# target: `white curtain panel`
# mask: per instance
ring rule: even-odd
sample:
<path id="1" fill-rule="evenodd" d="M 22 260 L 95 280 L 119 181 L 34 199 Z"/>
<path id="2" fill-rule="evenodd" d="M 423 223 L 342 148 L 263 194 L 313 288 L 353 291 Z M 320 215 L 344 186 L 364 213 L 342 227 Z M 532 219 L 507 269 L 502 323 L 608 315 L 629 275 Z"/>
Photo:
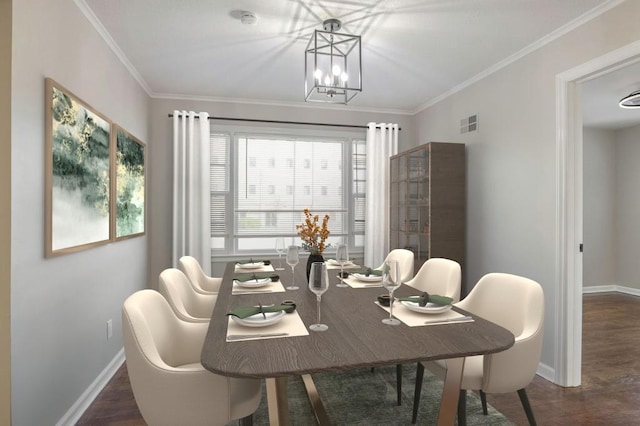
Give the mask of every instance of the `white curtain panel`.
<path id="1" fill-rule="evenodd" d="M 196 258 L 207 275 L 211 275 L 211 228 L 209 215 L 210 207 L 210 127 L 207 113 L 203 112 L 198 113 L 182 111 L 173 111 L 173 245 L 172 258 L 173 266 L 177 267 L 179 258 L 186 255 Z"/>
<path id="2" fill-rule="evenodd" d="M 386 124 L 368 123 L 366 146 L 366 171 L 367 172 L 365 234 L 364 261 L 366 266 L 375 267 L 383 262 L 389 251 L 390 219 L 389 207 L 390 199 L 390 163 L 389 158 L 397 153 L 398 145 L 398 124 Z"/>

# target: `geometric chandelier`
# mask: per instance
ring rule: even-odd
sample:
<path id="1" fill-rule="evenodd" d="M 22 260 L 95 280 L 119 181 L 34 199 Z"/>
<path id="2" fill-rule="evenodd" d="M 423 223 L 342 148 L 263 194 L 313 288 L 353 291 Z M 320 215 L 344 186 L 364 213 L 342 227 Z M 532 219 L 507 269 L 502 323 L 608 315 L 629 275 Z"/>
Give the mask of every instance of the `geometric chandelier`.
<path id="1" fill-rule="evenodd" d="M 337 19 L 328 19 L 323 22 L 323 30 L 315 30 L 307 46 L 305 54 L 305 102 L 324 102 L 342 104 L 346 104 L 356 95 L 362 91 L 362 80 L 361 37 L 337 32 L 341 27 L 341 22 Z"/>
<path id="2" fill-rule="evenodd" d="M 623 108 L 630 108 L 628 109 L 636 108 L 640 108 L 640 91 L 636 91 L 625 97 L 619 101 L 619 106 Z"/>

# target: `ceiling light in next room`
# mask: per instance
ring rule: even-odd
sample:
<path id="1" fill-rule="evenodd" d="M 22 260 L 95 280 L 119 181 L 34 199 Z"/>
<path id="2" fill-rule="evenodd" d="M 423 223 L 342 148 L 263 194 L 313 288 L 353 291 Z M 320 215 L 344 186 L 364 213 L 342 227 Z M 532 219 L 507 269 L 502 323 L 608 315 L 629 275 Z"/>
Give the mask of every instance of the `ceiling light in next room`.
<path id="1" fill-rule="evenodd" d="M 623 108 L 627 108 L 629 109 L 636 108 L 640 108 L 640 90 L 634 92 L 627 96 L 623 98 L 619 101 L 619 106 Z"/>
<path id="2" fill-rule="evenodd" d="M 305 102 L 322 102 L 342 104 L 346 104 L 356 95 L 362 91 L 362 81 L 361 36 L 336 32 L 341 29 L 341 22 L 337 19 L 328 19 L 323 22 L 324 30 L 315 30 L 307 46 L 305 54 Z"/>

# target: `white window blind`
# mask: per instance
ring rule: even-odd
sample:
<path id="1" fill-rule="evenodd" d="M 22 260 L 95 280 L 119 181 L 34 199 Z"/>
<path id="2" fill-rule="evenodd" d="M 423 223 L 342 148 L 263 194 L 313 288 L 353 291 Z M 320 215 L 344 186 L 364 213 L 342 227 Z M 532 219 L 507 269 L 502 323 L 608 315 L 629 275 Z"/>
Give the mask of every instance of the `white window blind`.
<path id="1" fill-rule="evenodd" d="M 294 227 L 303 221 L 303 209 L 307 208 L 321 217 L 329 213 L 330 243 L 347 242 L 352 249 L 361 249 L 363 244 L 365 184 L 364 179 L 364 137 L 344 137 L 293 135 L 280 135 L 240 132 L 221 132 L 212 130 L 211 188 L 212 251 L 223 254 L 274 252 L 276 237 L 285 237 L 286 243 L 301 244 Z M 345 194 L 343 188 L 349 189 Z"/>

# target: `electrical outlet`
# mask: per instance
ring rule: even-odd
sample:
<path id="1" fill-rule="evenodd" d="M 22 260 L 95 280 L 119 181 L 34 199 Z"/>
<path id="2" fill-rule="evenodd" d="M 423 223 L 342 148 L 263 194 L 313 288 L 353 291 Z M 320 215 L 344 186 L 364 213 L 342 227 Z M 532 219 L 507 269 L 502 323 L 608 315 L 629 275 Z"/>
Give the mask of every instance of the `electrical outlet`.
<path id="1" fill-rule="evenodd" d="M 109 340 L 113 335 L 112 319 L 109 319 L 107 322 L 107 340 Z"/>

